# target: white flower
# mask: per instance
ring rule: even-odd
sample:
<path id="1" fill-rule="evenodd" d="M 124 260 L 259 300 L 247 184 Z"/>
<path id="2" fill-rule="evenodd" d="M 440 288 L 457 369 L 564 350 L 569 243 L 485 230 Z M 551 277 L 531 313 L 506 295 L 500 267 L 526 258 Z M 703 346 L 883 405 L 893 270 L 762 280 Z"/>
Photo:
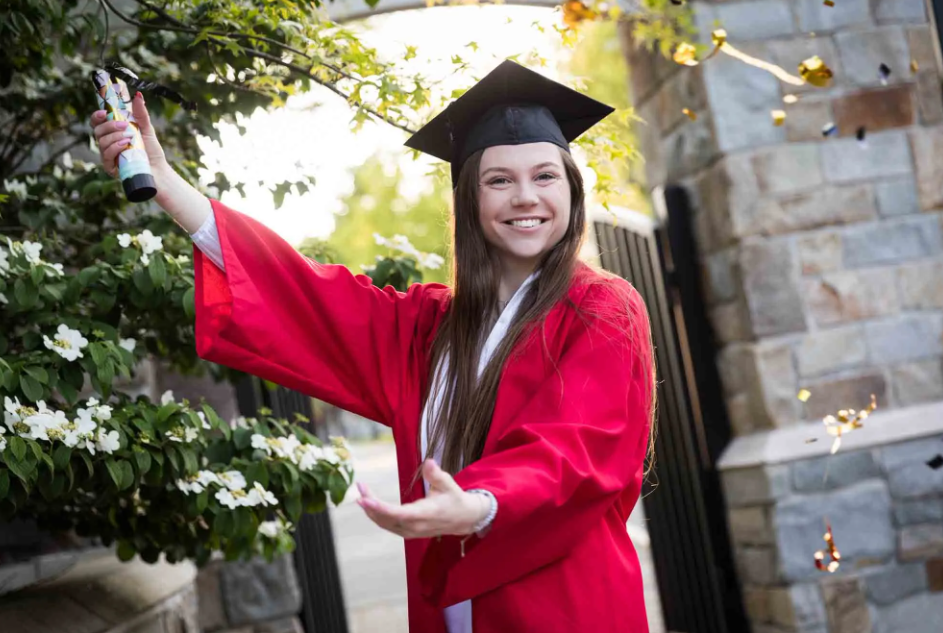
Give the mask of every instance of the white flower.
<path id="1" fill-rule="evenodd" d="M 63 171 L 58 165 L 54 165 L 52 174 L 54 179 L 62 179 L 64 175 Z"/>
<path id="2" fill-rule="evenodd" d="M 153 235 L 150 230 L 146 230 L 137 236 L 137 241 L 145 255 L 150 254 L 157 251 L 162 250 L 162 237 Z"/>
<path id="3" fill-rule="evenodd" d="M 208 486 L 211 484 L 221 485 L 220 481 L 216 474 L 211 471 L 203 470 L 197 474 L 196 481 L 204 486 Z"/>
<path id="4" fill-rule="evenodd" d="M 202 428 L 206 430 L 207 430 L 211 429 L 211 425 L 207 422 L 205 415 L 203 412 L 196 412 L 197 417 L 198 416 L 202 423 Z"/>
<path id="5" fill-rule="evenodd" d="M 192 482 L 188 480 L 180 479 L 174 482 L 178 489 L 185 494 L 189 494 L 191 492 L 198 494 L 203 491 L 203 487 L 196 482 Z"/>
<path id="6" fill-rule="evenodd" d="M 104 453 L 110 454 L 117 450 L 120 446 L 119 435 L 117 431 L 112 431 L 106 434 L 105 434 L 103 429 L 100 428 L 98 432 L 97 447 Z"/>
<path id="7" fill-rule="evenodd" d="M 432 269 L 439 269 L 445 260 L 437 254 L 433 253 L 426 254 L 421 255 L 418 261 L 419 265 L 425 268 Z"/>
<path id="8" fill-rule="evenodd" d="M 64 271 L 63 264 L 59 263 L 53 264 L 46 263 L 47 269 L 54 276 L 58 275 L 59 277 L 64 276 Z"/>
<path id="9" fill-rule="evenodd" d="M 94 414 L 99 420 L 104 421 L 111 419 L 113 410 L 111 406 L 107 405 L 100 405 L 95 408 Z"/>
<path id="10" fill-rule="evenodd" d="M 240 471 L 230 470 L 217 475 L 220 483 L 228 489 L 233 491 L 242 490 L 246 487 L 247 482 L 244 476 Z"/>
<path id="11" fill-rule="evenodd" d="M 9 270 L 8 252 L 4 249 L 0 247 L 0 276 L 4 276 Z"/>
<path id="12" fill-rule="evenodd" d="M 17 398 L 11 399 L 8 397 L 4 397 L 4 422 L 12 431 L 14 424 L 21 422 L 23 416 L 21 414 L 23 408 Z"/>
<path id="13" fill-rule="evenodd" d="M 73 161 L 70 152 L 66 152 L 61 156 L 63 165 L 67 169 L 73 169 Z"/>
<path id="14" fill-rule="evenodd" d="M 133 353 L 136 346 L 136 340 L 132 338 L 125 338 L 119 340 L 119 347 L 123 348 L 129 352 Z"/>
<path id="15" fill-rule="evenodd" d="M 28 261 L 33 264 L 39 264 L 41 261 L 40 253 L 43 247 L 42 244 L 28 241 L 18 243 L 19 250 L 23 252 Z"/>
<path id="16" fill-rule="evenodd" d="M 6 296 L 2 293 L 0 293 L 0 304 L 8 304 L 8 300 Z"/>
<path id="17" fill-rule="evenodd" d="M 227 489 L 221 489 L 215 494 L 215 498 L 222 504 L 234 510 L 236 507 L 245 505 L 244 500 L 248 497 L 244 490 L 231 491 Z"/>
<path id="18" fill-rule="evenodd" d="M 199 432 L 196 428 L 177 426 L 164 434 L 172 441 L 182 443 L 191 443 L 199 438 Z"/>
<path id="19" fill-rule="evenodd" d="M 6 448 L 7 444 L 7 440 L 3 437 L 3 433 L 5 433 L 5 429 L 2 427 L 0 427 L 0 453 L 2 453 Z"/>
<path id="20" fill-rule="evenodd" d="M 59 355 L 68 360 L 73 361 L 83 356 L 81 349 L 88 345 L 88 340 L 84 338 L 78 330 L 70 329 L 66 324 L 60 324 L 54 341 L 45 336 L 43 337 L 45 346 L 49 349 L 56 351 Z"/>
<path id="21" fill-rule="evenodd" d="M 264 506 L 273 506 L 278 504 L 278 500 L 273 493 L 265 489 L 259 482 L 255 482 L 252 489 L 248 492 L 244 505 L 251 506 L 259 505 L 260 504 Z"/>
<path id="22" fill-rule="evenodd" d="M 64 427 L 69 423 L 64 412 L 48 409 L 44 401 L 38 401 L 38 411 L 34 414 L 24 418 L 23 423 L 29 426 L 29 430 L 19 434 L 37 440 L 50 441 L 56 439 L 62 440 L 66 437 Z"/>
<path id="23" fill-rule="evenodd" d="M 323 454 L 322 459 L 332 464 L 339 464 L 341 460 L 336 450 L 332 447 L 325 447 L 323 450 Z"/>
<path id="24" fill-rule="evenodd" d="M 281 530 L 279 522 L 275 521 L 264 521 L 259 525 L 258 532 L 265 536 L 273 539 L 277 537 Z"/>
<path id="25" fill-rule="evenodd" d="M 162 395 L 160 399 L 161 405 L 165 405 L 169 403 L 175 402 L 174 397 L 172 390 L 166 390 Z"/>
<path id="26" fill-rule="evenodd" d="M 320 447 L 313 444 L 309 444 L 303 446 L 299 451 L 300 454 L 298 462 L 298 467 L 303 471 L 308 471 L 314 468 L 319 460 L 324 457 L 323 449 Z"/>
<path id="27" fill-rule="evenodd" d="M 92 439 L 97 425 L 92 418 L 92 413 L 89 409 L 77 409 L 78 417 L 73 422 L 62 426 L 65 434 L 63 441 L 68 447 L 75 447 L 84 448 L 86 442 Z"/>
<path id="28" fill-rule="evenodd" d="M 253 434 L 251 437 L 251 444 L 252 448 L 260 450 L 264 450 L 268 455 L 271 455 L 272 450 L 268 442 L 268 438 L 260 434 Z M 242 417 L 243 421 L 246 419 Z"/>
<path id="29" fill-rule="evenodd" d="M 5 189 L 16 196 L 21 199 L 26 199 L 27 195 L 27 189 L 26 185 L 14 179 L 15 180 L 4 180 L 3 183 Z"/>
<path id="30" fill-rule="evenodd" d="M 150 260 L 148 255 L 143 253 L 140 259 L 141 263 L 146 266 L 148 265 Z"/>
<path id="31" fill-rule="evenodd" d="M 118 234 L 117 238 L 119 243 L 123 248 L 127 248 L 131 245 L 132 239 L 130 235 L 126 233 Z"/>
<path id="32" fill-rule="evenodd" d="M 230 425 L 232 429 L 239 428 L 249 428 L 249 424 L 245 416 L 238 416 L 235 420 L 231 421 Z"/>

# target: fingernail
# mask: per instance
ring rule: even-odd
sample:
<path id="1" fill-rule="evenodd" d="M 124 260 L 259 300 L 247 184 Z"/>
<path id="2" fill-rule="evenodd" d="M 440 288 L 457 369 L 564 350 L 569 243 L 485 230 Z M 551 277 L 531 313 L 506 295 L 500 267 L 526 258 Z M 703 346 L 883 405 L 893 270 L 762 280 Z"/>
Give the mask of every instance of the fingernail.
<path id="1" fill-rule="evenodd" d="M 144 98 L 142 93 L 139 91 L 135 93 L 135 98 L 137 98 L 141 99 L 142 103 L 144 102 Z"/>
<path id="2" fill-rule="evenodd" d="M 93 116 L 97 118 L 101 118 L 106 116 L 106 112 L 103 110 L 98 110 L 93 113 Z"/>
<path id="3" fill-rule="evenodd" d="M 365 495 L 365 489 L 362 483 L 361 482 L 357 482 L 357 488 L 361 495 Z"/>
<path id="4" fill-rule="evenodd" d="M 129 121 L 119 121 L 115 123 L 118 130 L 122 130 L 126 129 L 129 125 Z"/>

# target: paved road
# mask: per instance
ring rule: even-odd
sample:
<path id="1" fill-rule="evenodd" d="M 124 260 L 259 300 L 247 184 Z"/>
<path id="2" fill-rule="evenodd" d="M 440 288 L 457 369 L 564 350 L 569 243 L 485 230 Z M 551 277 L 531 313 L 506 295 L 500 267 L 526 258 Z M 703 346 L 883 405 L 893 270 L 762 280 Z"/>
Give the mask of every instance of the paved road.
<path id="1" fill-rule="evenodd" d="M 351 633 L 408 633 L 407 618 L 405 566 L 402 539 L 378 528 L 367 518 L 355 501 L 359 494 L 354 487 L 340 507 L 331 509 L 334 533 Z M 399 500 L 395 453 L 391 439 L 355 444 L 353 448 L 357 480 L 363 482 L 382 499 L 395 502 Z M 664 633 L 660 608 L 650 555 L 648 535 L 640 512 L 631 517 L 627 527 L 638 551 L 642 563 L 651 633 Z"/>

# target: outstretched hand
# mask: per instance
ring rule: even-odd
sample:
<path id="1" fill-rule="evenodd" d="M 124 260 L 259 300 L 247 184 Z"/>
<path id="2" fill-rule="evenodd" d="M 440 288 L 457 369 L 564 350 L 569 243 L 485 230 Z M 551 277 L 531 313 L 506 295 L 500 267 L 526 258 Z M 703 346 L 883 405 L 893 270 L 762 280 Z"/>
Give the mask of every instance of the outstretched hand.
<path id="1" fill-rule="evenodd" d="M 443 535 L 464 535 L 474 533 L 474 527 L 487 516 L 490 509 L 489 501 L 484 495 L 465 492 L 455 481 L 451 475 L 444 471 L 432 460 L 426 460 L 422 467 L 422 477 L 431 485 L 426 498 L 403 505 L 395 505 L 384 502 L 373 496 L 364 484 L 357 483 L 361 496 L 357 501 L 372 521 L 382 528 L 406 538 L 426 538 Z"/>

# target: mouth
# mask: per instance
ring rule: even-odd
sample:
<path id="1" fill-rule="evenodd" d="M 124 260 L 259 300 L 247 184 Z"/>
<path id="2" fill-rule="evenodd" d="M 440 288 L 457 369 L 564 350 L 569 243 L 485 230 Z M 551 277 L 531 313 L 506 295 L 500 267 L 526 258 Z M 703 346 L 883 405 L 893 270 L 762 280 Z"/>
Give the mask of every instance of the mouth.
<path id="1" fill-rule="evenodd" d="M 536 228 L 550 220 L 547 218 L 516 218 L 518 219 L 509 220 L 502 222 L 504 224 L 513 228 L 526 230 Z"/>

